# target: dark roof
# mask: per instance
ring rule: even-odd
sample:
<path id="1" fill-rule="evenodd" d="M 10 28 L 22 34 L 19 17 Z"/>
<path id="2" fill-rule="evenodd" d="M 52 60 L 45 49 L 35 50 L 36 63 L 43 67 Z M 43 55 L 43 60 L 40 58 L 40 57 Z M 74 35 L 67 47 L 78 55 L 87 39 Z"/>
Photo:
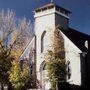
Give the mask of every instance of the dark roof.
<path id="1" fill-rule="evenodd" d="M 35 9 L 34 11 L 38 11 L 42 9 L 53 7 L 57 7 L 62 9 L 69 13 L 72 13 L 70 11 L 62 7 L 61 7 L 58 5 L 54 3 L 48 3 L 50 4 L 46 4 L 40 7 Z"/>
<path id="2" fill-rule="evenodd" d="M 87 52 L 87 48 L 85 46 L 85 41 L 88 40 L 89 42 L 90 36 L 88 35 L 78 31 L 71 28 L 68 29 L 70 30 L 62 30 L 63 33 L 75 44 L 78 48 L 84 52 Z"/>

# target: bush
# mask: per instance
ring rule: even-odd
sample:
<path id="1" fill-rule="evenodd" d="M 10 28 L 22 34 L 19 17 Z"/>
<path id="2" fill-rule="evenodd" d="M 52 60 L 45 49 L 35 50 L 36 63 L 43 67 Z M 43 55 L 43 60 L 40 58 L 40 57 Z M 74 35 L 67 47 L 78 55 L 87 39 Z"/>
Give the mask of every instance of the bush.
<path id="1" fill-rule="evenodd" d="M 9 75 L 9 79 L 12 84 L 12 85 L 15 89 L 16 90 L 23 90 L 24 89 L 25 90 L 27 88 L 25 87 L 28 83 L 31 84 L 29 83 L 31 80 L 31 75 L 29 71 L 29 67 L 27 66 L 24 67 L 23 70 L 21 70 L 20 65 L 18 61 L 13 61 L 12 64 L 11 71 L 10 69 Z"/>

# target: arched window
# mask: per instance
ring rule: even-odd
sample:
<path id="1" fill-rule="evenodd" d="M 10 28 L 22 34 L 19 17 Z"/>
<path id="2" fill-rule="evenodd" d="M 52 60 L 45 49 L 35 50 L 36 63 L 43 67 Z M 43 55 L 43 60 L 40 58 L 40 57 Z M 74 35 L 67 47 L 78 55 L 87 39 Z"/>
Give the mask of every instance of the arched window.
<path id="1" fill-rule="evenodd" d="M 43 90 L 47 90 L 44 88 L 48 88 L 46 86 L 47 84 L 47 80 L 46 82 L 47 78 L 47 72 L 48 74 L 47 70 L 47 66 L 45 61 L 43 61 L 40 66 L 40 74 L 42 86 Z"/>
<path id="2" fill-rule="evenodd" d="M 46 31 L 44 31 L 41 36 L 41 54 L 44 50 L 45 38 Z"/>
<path id="3" fill-rule="evenodd" d="M 88 40 L 86 40 L 85 43 L 85 47 L 88 48 Z"/>
<path id="4" fill-rule="evenodd" d="M 47 70 L 46 62 L 43 67 L 43 70 Z"/>
<path id="5" fill-rule="evenodd" d="M 71 75 L 71 70 L 70 65 L 70 61 L 67 62 L 67 67 L 68 79 L 70 79 Z"/>

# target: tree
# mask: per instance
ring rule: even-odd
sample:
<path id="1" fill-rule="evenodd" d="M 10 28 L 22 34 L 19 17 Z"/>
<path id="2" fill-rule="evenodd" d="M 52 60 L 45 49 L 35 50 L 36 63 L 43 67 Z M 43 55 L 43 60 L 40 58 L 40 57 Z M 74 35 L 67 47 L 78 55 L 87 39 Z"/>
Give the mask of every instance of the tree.
<path id="1" fill-rule="evenodd" d="M 6 12 L 2 11 L 1 13 L 0 11 L 0 81 L 2 84 L 6 83 L 4 84 L 8 84 L 9 80 L 8 79 L 8 74 L 9 76 L 8 71 L 10 70 L 11 66 L 11 60 L 15 58 L 17 60 L 19 60 L 19 58 L 22 53 L 25 49 L 28 44 L 33 36 L 32 27 L 32 26 L 31 22 L 26 20 L 25 18 L 23 19 L 19 19 L 16 17 L 14 12 L 9 10 Z"/>
<path id="2" fill-rule="evenodd" d="M 20 19 L 15 16 L 15 12 L 11 11 L 12 10 L 7 10 L 7 12 L 4 11 L 0 12 L 0 41 L 3 41 L 3 43 L 6 44 L 4 45 L 8 47 L 8 45 L 12 45 L 12 49 L 11 52 L 12 50 L 12 55 L 15 55 L 18 59 L 28 44 L 31 40 L 33 36 L 33 32 L 32 28 L 33 30 L 33 25 L 31 23 L 29 19 L 27 22 L 26 18 Z"/>
<path id="3" fill-rule="evenodd" d="M 9 10 L 6 11 L 8 12 L 4 12 L 3 9 L 0 13 L 0 35 L 1 39 L 5 40 L 9 34 L 11 34 L 15 29 L 16 31 L 16 24 L 15 13 Z"/>
<path id="4" fill-rule="evenodd" d="M 10 70 L 11 66 L 11 62 L 13 59 L 13 57 L 11 55 L 11 48 L 9 46 L 7 49 L 3 43 L 0 43 L 0 78 L 1 86 L 1 90 L 3 90 L 3 85 L 6 84 L 8 85 L 9 83 L 8 75 L 9 77 L 8 71 Z"/>
<path id="5" fill-rule="evenodd" d="M 61 82 L 66 82 L 66 64 L 64 63 L 66 63 L 64 59 L 62 59 L 59 57 L 57 57 L 55 58 L 54 54 L 56 54 L 51 51 L 49 51 L 48 54 L 49 56 L 49 54 L 52 55 L 52 59 L 51 57 L 49 61 L 47 61 L 47 66 L 49 81 L 51 82 L 51 86 L 53 90 L 57 89 L 56 88 L 56 83 Z"/>
<path id="6" fill-rule="evenodd" d="M 14 61 L 13 60 L 11 69 L 9 73 L 10 75 L 9 76 L 10 82 L 11 82 L 13 87 L 14 87 L 15 90 L 25 90 L 25 85 L 26 87 L 28 83 L 31 84 L 30 81 L 31 83 L 31 75 L 29 69 L 29 68 L 26 64 L 23 69 L 23 71 L 20 67 L 20 63 L 18 61 Z"/>
<path id="7" fill-rule="evenodd" d="M 64 47 L 63 43 L 64 44 L 62 35 L 61 35 L 60 31 L 56 28 L 54 32 L 54 37 L 53 44 L 52 48 L 53 46 L 54 50 L 48 50 L 46 54 L 46 58 L 45 56 L 46 60 L 47 67 L 48 73 L 48 77 L 51 84 L 51 86 L 52 90 L 56 90 L 56 86 L 58 83 L 59 82 L 66 82 L 66 77 L 67 73 L 66 68 L 66 63 L 64 55 L 65 50 L 64 52 L 64 48 L 63 45 Z"/>
<path id="8" fill-rule="evenodd" d="M 15 39 L 12 44 L 13 45 L 12 50 L 12 54 L 16 56 L 18 60 L 20 56 L 23 52 L 27 46 L 30 42 L 33 36 L 33 34 L 32 27 L 33 27 L 30 21 L 27 22 L 26 18 L 25 18 L 21 20 L 20 21 L 20 22 L 18 26 L 18 30 L 17 35 Z"/>

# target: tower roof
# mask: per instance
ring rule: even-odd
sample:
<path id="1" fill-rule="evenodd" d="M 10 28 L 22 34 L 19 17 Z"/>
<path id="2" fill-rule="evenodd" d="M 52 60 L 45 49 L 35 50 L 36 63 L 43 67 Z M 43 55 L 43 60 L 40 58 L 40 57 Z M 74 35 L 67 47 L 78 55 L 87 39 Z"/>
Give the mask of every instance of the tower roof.
<path id="1" fill-rule="evenodd" d="M 56 7 L 54 8 L 59 8 L 64 11 L 70 14 L 71 12 L 68 10 L 62 7 L 61 7 L 58 5 L 54 3 L 48 3 L 50 4 L 46 4 L 40 7 L 35 9 L 34 12 L 39 12 L 39 11 L 48 9 L 52 8 Z"/>

